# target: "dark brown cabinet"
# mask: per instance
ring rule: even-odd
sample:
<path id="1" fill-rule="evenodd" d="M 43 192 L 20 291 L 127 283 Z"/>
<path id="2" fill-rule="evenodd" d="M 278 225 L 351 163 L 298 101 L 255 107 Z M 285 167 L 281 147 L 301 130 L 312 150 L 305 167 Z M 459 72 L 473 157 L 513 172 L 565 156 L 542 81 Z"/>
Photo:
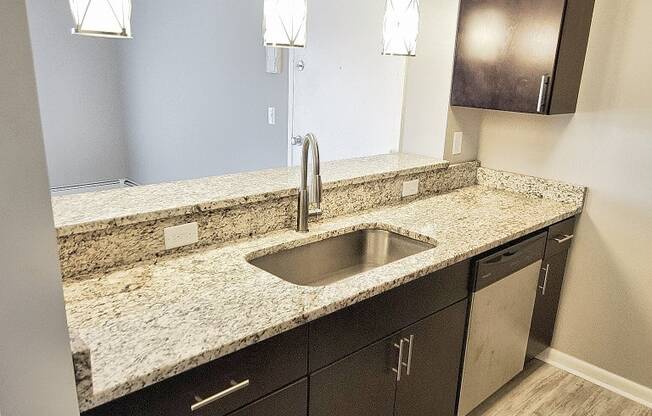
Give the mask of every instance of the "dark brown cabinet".
<path id="1" fill-rule="evenodd" d="M 229 415 L 230 416 L 307 416 L 308 386 L 307 378 L 302 380 L 271 395 L 255 402 Z"/>
<path id="2" fill-rule="evenodd" d="M 410 375 L 406 374 L 397 384 L 395 416 L 421 416 L 425 415 L 440 416 L 451 416 L 455 415 L 458 384 L 463 347 L 463 343 L 466 321 L 467 301 L 463 301 L 412 326 L 403 331 L 401 336 L 412 343 L 412 356 L 409 363 L 410 369 Z"/>
<path id="3" fill-rule="evenodd" d="M 380 295 L 358 303 L 310 323 L 309 328 L 309 370 L 313 372 L 381 339 L 390 335 L 432 314 L 468 297 L 468 283 L 470 271 L 470 261 L 464 261 L 406 284 Z"/>
<path id="4" fill-rule="evenodd" d="M 570 245 L 573 239 L 575 219 L 573 218 L 550 227 L 546 247 L 546 252 L 539 278 L 539 285 L 534 309 L 527 350 L 526 361 L 530 361 L 551 345 L 565 272 Z"/>
<path id="5" fill-rule="evenodd" d="M 563 114 L 575 112 L 593 12 L 594 0 L 461 0 L 451 96 L 451 105 L 527 113 L 550 114 Z"/>
<path id="6" fill-rule="evenodd" d="M 311 375 L 310 379 L 309 414 L 313 416 L 355 416 L 359 415 L 372 416 L 392 416 L 394 407 L 395 375 L 390 368 L 397 363 L 397 353 L 394 347 L 395 337 L 388 337 L 369 346 Z"/>
<path id="7" fill-rule="evenodd" d="M 311 416 L 359 416 L 420 416 L 424 415 L 455 416 L 457 390 L 468 301 L 464 300 L 418 322 L 394 335 L 377 342 L 311 375 L 309 403 Z"/>

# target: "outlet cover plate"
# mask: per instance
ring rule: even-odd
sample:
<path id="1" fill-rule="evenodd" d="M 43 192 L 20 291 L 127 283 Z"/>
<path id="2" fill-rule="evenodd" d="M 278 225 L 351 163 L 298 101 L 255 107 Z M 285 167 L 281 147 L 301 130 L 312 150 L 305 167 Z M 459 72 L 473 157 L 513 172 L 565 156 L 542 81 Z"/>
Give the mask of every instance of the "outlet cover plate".
<path id="1" fill-rule="evenodd" d="M 275 125 L 276 123 L 276 108 L 274 107 L 268 107 L 268 124 L 271 125 Z"/>
<path id="2" fill-rule="evenodd" d="M 416 195 L 419 193 L 419 181 L 417 178 L 416 180 L 405 182 L 403 183 L 402 196 L 403 198 L 411 196 Z"/>
<path id="3" fill-rule="evenodd" d="M 194 222 L 177 226 L 169 227 L 164 229 L 165 249 L 168 250 L 193 244 L 199 242 L 198 229 L 198 223 Z"/>
<path id="4" fill-rule="evenodd" d="M 458 155 L 462 153 L 463 137 L 463 132 L 455 132 L 454 134 L 453 141 L 453 145 L 452 154 L 454 155 Z"/>

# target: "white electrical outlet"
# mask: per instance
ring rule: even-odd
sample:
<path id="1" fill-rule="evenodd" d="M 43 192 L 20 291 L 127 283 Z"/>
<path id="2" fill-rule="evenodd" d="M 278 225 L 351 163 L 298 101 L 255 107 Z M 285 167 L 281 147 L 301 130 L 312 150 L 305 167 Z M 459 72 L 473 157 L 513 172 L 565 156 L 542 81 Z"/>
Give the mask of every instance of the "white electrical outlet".
<path id="1" fill-rule="evenodd" d="M 416 195 L 419 193 L 419 179 L 411 181 L 405 182 L 403 183 L 402 196 L 403 197 L 407 197 L 411 196 Z"/>
<path id="2" fill-rule="evenodd" d="M 196 243 L 199 240 L 198 235 L 198 223 L 194 222 L 177 226 L 169 227 L 164 229 L 165 249 L 168 250 Z"/>
<path id="3" fill-rule="evenodd" d="M 276 118 L 275 107 L 269 107 L 268 110 L 268 124 L 271 125 L 275 125 L 276 123 Z"/>
<path id="4" fill-rule="evenodd" d="M 453 145 L 452 154 L 454 155 L 458 155 L 462 153 L 463 137 L 463 132 L 455 132 L 454 134 L 453 141 Z"/>

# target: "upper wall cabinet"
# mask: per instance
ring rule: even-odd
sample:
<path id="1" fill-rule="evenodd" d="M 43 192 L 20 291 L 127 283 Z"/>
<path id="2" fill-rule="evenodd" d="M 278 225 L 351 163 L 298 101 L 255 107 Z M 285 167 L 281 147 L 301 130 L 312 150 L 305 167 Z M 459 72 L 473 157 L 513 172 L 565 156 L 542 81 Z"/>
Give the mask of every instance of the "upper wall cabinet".
<path id="1" fill-rule="evenodd" d="M 593 12 L 594 0 L 461 0 L 451 98 L 451 105 L 526 113 L 547 114 L 566 114 L 575 112 Z"/>

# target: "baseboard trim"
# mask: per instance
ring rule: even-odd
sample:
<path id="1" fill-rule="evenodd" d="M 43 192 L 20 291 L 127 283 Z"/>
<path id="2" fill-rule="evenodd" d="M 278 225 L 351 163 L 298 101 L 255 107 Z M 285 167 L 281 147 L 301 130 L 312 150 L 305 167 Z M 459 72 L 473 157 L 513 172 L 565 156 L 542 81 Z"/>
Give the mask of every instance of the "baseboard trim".
<path id="1" fill-rule="evenodd" d="M 51 187 L 51 192 L 54 194 L 63 194 L 87 191 L 94 191 L 103 190 L 103 188 L 112 187 L 130 187 L 139 186 L 139 184 L 128 178 L 121 178 L 119 179 L 105 180 L 93 182 L 70 185 Z"/>
<path id="2" fill-rule="evenodd" d="M 552 348 L 548 348 L 536 358 L 548 364 L 568 372 L 622 396 L 637 402 L 647 407 L 652 408 L 652 389 L 617 375 L 594 365 Z"/>

